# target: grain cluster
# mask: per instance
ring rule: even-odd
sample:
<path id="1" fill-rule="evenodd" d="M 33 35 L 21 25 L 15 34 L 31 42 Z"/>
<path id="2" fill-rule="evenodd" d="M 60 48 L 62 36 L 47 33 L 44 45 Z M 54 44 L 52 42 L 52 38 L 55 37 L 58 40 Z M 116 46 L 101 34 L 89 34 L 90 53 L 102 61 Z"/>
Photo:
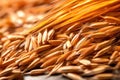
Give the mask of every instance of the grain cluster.
<path id="1" fill-rule="evenodd" d="M 105 80 L 118 79 L 120 78 L 119 74 L 120 64 L 120 1 L 118 0 L 65 0 L 67 1 L 62 0 L 64 1 L 59 1 L 58 0 L 57 5 L 53 5 L 48 13 L 44 13 L 44 18 L 40 20 L 41 21 L 36 20 L 38 23 L 30 28 L 28 28 L 22 27 L 22 30 L 20 31 L 15 28 L 15 31 L 11 33 L 7 31 L 8 29 L 1 27 L 0 30 L 4 32 L 0 32 L 0 68 L 0 80 L 9 80 L 18 79 L 22 80 L 23 75 L 33 75 L 48 74 L 48 76 L 52 75 L 53 74 L 60 74 L 73 80 Z M 24 22 L 24 24 L 21 24 L 22 26 L 30 22 Z M 33 23 L 35 22 L 31 22 L 31 26 Z M 14 26 L 16 26 L 15 23 Z"/>

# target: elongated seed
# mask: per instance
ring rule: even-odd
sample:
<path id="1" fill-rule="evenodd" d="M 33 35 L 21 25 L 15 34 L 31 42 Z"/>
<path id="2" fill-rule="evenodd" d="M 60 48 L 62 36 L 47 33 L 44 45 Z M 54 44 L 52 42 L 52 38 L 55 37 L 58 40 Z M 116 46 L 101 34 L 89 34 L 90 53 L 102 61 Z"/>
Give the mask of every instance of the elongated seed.
<path id="1" fill-rule="evenodd" d="M 106 22 L 95 22 L 91 23 L 88 27 L 96 29 L 104 27 L 108 25 L 110 23 Z"/>
<path id="2" fill-rule="evenodd" d="M 68 73 L 63 75 L 73 80 L 87 80 L 83 78 L 79 75 L 74 73 Z"/>
<path id="3" fill-rule="evenodd" d="M 30 43 L 30 36 L 27 36 L 25 41 L 25 45 L 24 49 L 27 51 L 29 47 Z"/>
<path id="4" fill-rule="evenodd" d="M 28 64 L 32 62 L 30 61 L 32 61 L 37 57 L 35 56 L 28 58 L 24 60 L 19 63 L 19 66 L 23 66 Z"/>
<path id="5" fill-rule="evenodd" d="M 52 49 L 42 56 L 50 55 L 49 54 L 59 50 L 62 50 L 62 46 L 64 46 L 62 44 Z"/>
<path id="6" fill-rule="evenodd" d="M 12 73 L 13 68 L 8 68 L 6 69 L 1 72 L 0 71 L 0 75 L 1 77 Z"/>
<path id="7" fill-rule="evenodd" d="M 115 39 L 111 39 L 111 40 L 104 41 L 100 43 L 97 44 L 95 48 L 95 50 L 99 50 L 111 44 L 114 40 Z"/>
<path id="8" fill-rule="evenodd" d="M 7 66 L 16 61 L 16 58 L 12 58 L 8 60 L 3 62 L 3 66 Z"/>
<path id="9" fill-rule="evenodd" d="M 97 38 L 107 37 L 105 36 L 107 35 L 103 32 L 97 32 L 99 33 L 95 33 L 88 35 L 88 37 Z"/>
<path id="10" fill-rule="evenodd" d="M 119 52 L 118 51 L 114 51 L 110 57 L 110 59 L 114 60 L 115 59 L 119 56 Z"/>
<path id="11" fill-rule="evenodd" d="M 33 62 L 32 61 L 24 71 L 25 72 L 29 70 L 30 70 L 36 66 L 40 63 L 39 60 L 40 62 L 40 58 L 36 58 Z"/>
<path id="12" fill-rule="evenodd" d="M 105 16 L 103 17 L 107 22 L 111 23 L 115 23 L 120 24 L 120 19 L 112 16 Z"/>
<path id="13" fill-rule="evenodd" d="M 36 49 L 30 52 L 32 53 L 33 52 L 37 52 L 35 51 L 40 52 L 46 50 L 52 47 L 50 46 L 52 45 L 45 45 L 41 46 Z"/>
<path id="14" fill-rule="evenodd" d="M 42 43 L 45 44 L 47 42 L 48 34 L 47 28 L 43 33 L 42 39 Z"/>
<path id="15" fill-rule="evenodd" d="M 61 44 L 62 42 L 62 40 L 50 40 L 47 42 L 54 46 L 57 46 Z"/>
<path id="16" fill-rule="evenodd" d="M 38 45 L 41 45 L 42 43 L 42 33 L 38 33 L 37 41 Z"/>
<path id="17" fill-rule="evenodd" d="M 36 49 L 37 47 L 37 42 L 36 44 L 37 41 L 35 37 L 33 35 L 31 38 L 31 41 L 33 45 L 33 49 Z"/>
<path id="18" fill-rule="evenodd" d="M 54 57 L 48 60 L 41 65 L 41 67 L 45 67 L 55 64 L 57 59 L 58 59 L 59 56 L 54 56 Z"/>
<path id="19" fill-rule="evenodd" d="M 83 72 L 82 68 L 80 67 L 82 66 L 62 66 L 64 67 L 60 67 L 57 71 L 59 73 L 65 73 L 68 72 L 66 73 L 73 72 Z"/>
<path id="20" fill-rule="evenodd" d="M 109 59 L 107 58 L 96 58 L 92 59 L 92 62 L 99 63 L 108 63 L 109 61 Z"/>
<path id="21" fill-rule="evenodd" d="M 85 37 L 83 38 L 76 44 L 75 49 L 78 50 L 79 50 L 80 45 L 86 41 L 88 39 Z"/>
<path id="22" fill-rule="evenodd" d="M 75 46 L 79 40 L 79 36 L 81 35 L 77 34 L 76 34 L 71 41 L 72 46 Z"/>
<path id="23" fill-rule="evenodd" d="M 38 75 L 42 74 L 47 70 L 45 69 L 36 69 L 32 70 L 29 72 L 24 74 L 34 75 Z"/>
<path id="24" fill-rule="evenodd" d="M 24 36 L 22 35 L 8 35 L 7 38 L 10 39 L 24 39 Z"/>
<path id="25" fill-rule="evenodd" d="M 116 70 L 120 70 L 120 39 L 120 21 L 119 17 L 120 0 L 70 0 L 62 1 L 56 0 L 49 4 L 48 1 L 42 2 L 37 1 L 37 5 L 36 6 L 36 0 L 34 4 L 33 2 L 25 2 L 26 6 L 24 6 L 24 2 L 21 7 L 21 2 L 15 2 L 8 3 L 4 5 L 2 0 L 0 4 L 1 9 L 0 20 L 0 80 L 22 80 L 21 76 L 24 76 L 24 74 L 36 75 L 46 73 L 49 75 L 56 73 L 62 73 L 69 78 L 74 80 L 78 80 L 97 79 L 95 80 L 102 79 L 112 79 L 112 77 L 116 77 L 118 72 Z M 26 22 L 28 20 L 25 18 L 31 18 L 32 15 L 35 19 L 42 15 L 38 13 L 46 14 L 45 16 L 38 24 L 28 29 L 28 26 L 34 23 L 38 22 L 38 20 L 34 20 Z M 22 13 L 29 14 L 22 18 L 19 13 L 19 7 Z M 11 3 L 15 5 L 15 10 L 11 8 Z M 8 14 L 9 10 L 6 10 L 8 6 L 12 12 Z M 48 9 L 44 13 L 44 9 Z M 13 16 L 14 20 L 10 17 L 13 15 Z M 24 73 L 29 70 L 31 72 Z M 46 8 L 41 8 L 41 6 L 45 7 Z M 25 26 L 27 23 L 27 29 Z M 41 5 L 39 7 L 39 4 L 43 4 Z M 23 6 L 25 7 L 23 11 Z M 5 13 L 4 14 L 4 9 L 5 9 Z M 30 5 L 26 5 L 29 3 Z M 115 71 L 115 76 L 114 74 Z"/>
<path id="26" fill-rule="evenodd" d="M 53 56 L 58 56 L 63 54 L 63 53 L 62 49 L 61 51 L 57 51 L 50 54 L 41 59 L 40 62 L 44 62 L 51 58 L 55 57 Z"/>
<path id="27" fill-rule="evenodd" d="M 99 74 L 95 75 L 92 79 L 94 80 L 98 80 L 98 79 L 102 80 L 106 80 L 111 79 L 114 77 L 114 74 L 108 73 L 102 73 L 104 74 Z"/>
<path id="28" fill-rule="evenodd" d="M 65 58 L 69 57 L 67 56 L 71 54 L 71 51 L 67 51 L 69 52 L 66 52 L 59 57 L 56 63 L 65 62 L 63 61 L 67 59 Z"/>
<path id="29" fill-rule="evenodd" d="M 76 57 L 80 55 L 79 52 L 75 51 L 71 51 L 73 52 L 69 55 L 68 56 L 66 60 L 72 60 L 76 58 Z"/>
<path id="30" fill-rule="evenodd" d="M 48 34 L 48 39 L 46 40 L 48 40 L 52 39 L 55 32 L 55 30 L 53 29 L 49 31 Z"/>
<path id="31" fill-rule="evenodd" d="M 96 45 L 93 45 L 87 48 L 81 49 L 80 53 L 81 53 L 79 57 L 78 58 L 78 59 L 82 59 L 88 55 L 90 55 L 93 51 L 94 53 L 94 49 Z"/>
<path id="32" fill-rule="evenodd" d="M 111 48 L 111 46 L 108 46 L 104 48 L 97 53 L 94 57 L 95 58 L 100 56 L 104 54 L 110 50 Z"/>
<path id="33" fill-rule="evenodd" d="M 86 59 L 81 59 L 83 60 L 79 60 L 79 64 L 80 63 L 84 65 L 90 65 L 92 63 L 90 61 Z"/>
<path id="34" fill-rule="evenodd" d="M 49 73 L 48 75 L 50 75 L 54 73 L 62 66 L 64 62 L 60 62 L 62 63 L 59 63 L 56 65 L 55 66 Z"/>
<path id="35" fill-rule="evenodd" d="M 100 65 L 102 66 L 97 66 L 99 67 L 92 69 L 94 70 L 87 71 L 82 75 L 87 76 L 98 74 L 103 72 L 110 68 L 109 66 L 105 65 Z"/>

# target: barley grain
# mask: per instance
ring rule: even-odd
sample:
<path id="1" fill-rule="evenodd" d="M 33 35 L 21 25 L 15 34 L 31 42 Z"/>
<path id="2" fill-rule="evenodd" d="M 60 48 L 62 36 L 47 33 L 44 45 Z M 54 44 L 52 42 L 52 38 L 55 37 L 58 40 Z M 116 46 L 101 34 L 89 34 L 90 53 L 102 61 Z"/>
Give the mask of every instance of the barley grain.
<path id="1" fill-rule="evenodd" d="M 13 0 L 9 4 L 3 5 L 1 1 L 0 5 L 1 9 L 0 14 L 0 67 L 0 79 L 2 80 L 7 79 L 5 80 L 23 79 L 21 78 L 24 74 L 31 75 L 48 74 L 49 77 L 51 74 L 62 73 L 67 77 L 74 80 L 82 80 L 93 79 L 97 80 L 98 78 L 103 79 L 111 79 L 117 76 L 111 73 L 120 68 L 120 36 L 119 32 L 120 32 L 120 15 L 119 11 L 120 5 L 120 0 L 100 0 L 96 1 L 92 0 L 71 0 L 59 1 L 59 0 L 48 3 L 45 1 L 39 3 L 39 1 L 34 3 L 30 1 L 25 1 L 26 6 L 24 6 L 24 1 L 19 4 Z M 38 25 L 32 26 L 35 22 Z M 10 7 L 14 5 L 16 7 Z M 37 70 L 36 67 L 40 67 Z M 7 13 L 10 11 L 12 13 Z M 5 8 L 5 13 L 4 11 Z M 43 13 L 41 14 L 38 13 Z"/>

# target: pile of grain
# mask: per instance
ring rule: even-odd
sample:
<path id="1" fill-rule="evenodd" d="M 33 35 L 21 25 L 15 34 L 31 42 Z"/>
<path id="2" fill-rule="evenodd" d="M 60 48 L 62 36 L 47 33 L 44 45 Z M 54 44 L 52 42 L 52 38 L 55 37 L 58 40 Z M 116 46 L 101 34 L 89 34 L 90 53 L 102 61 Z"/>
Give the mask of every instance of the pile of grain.
<path id="1" fill-rule="evenodd" d="M 59 3 L 52 8 L 50 12 L 46 13 L 45 17 L 35 26 L 29 29 L 22 30 L 22 32 L 18 31 L 20 32 L 15 31 L 12 33 L 6 35 L 2 32 L 1 31 L 0 48 L 1 53 L 0 58 L 0 80 L 4 80 L 5 79 L 9 80 L 17 79 L 19 78 L 21 80 L 24 75 L 32 75 L 47 74 L 49 75 L 54 74 L 58 74 L 60 73 L 69 78 L 75 80 L 98 80 L 115 79 L 119 78 L 120 60 L 120 1 L 118 0 L 96 0 L 98 1 L 92 0 L 67 0 Z"/>

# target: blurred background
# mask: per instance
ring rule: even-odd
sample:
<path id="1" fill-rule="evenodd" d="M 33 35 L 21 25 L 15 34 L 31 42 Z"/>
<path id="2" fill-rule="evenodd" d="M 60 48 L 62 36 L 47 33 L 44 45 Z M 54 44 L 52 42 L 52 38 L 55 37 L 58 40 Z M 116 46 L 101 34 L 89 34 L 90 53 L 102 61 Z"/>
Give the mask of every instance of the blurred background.
<path id="1" fill-rule="evenodd" d="M 57 0 L 0 0 L 0 37 L 3 36 L 7 36 L 5 35 L 10 34 L 16 32 L 20 33 L 19 32 L 27 29 L 33 27 L 33 25 L 42 19 L 43 19 L 45 14 L 50 11 L 53 7 L 54 6 L 56 6 L 59 1 Z"/>

